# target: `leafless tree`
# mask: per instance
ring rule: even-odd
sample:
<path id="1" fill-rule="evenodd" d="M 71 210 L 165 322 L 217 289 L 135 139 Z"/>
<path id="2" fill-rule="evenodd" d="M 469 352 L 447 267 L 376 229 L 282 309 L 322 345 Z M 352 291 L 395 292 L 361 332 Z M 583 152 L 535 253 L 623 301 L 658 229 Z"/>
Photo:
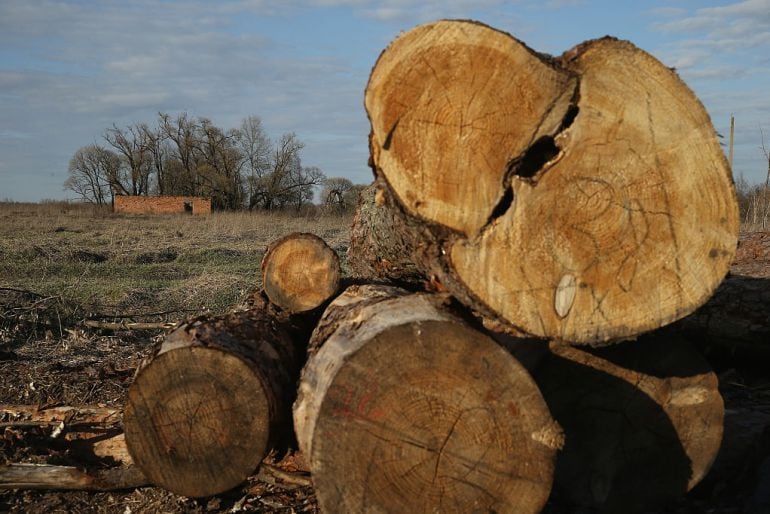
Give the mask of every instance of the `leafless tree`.
<path id="1" fill-rule="evenodd" d="M 322 200 L 327 207 L 337 209 L 341 211 L 346 210 L 346 193 L 353 188 L 353 184 L 351 180 L 341 177 L 331 177 L 324 180 L 323 189 L 321 195 Z"/>
<path id="2" fill-rule="evenodd" d="M 122 159 L 127 170 L 125 174 L 116 175 L 111 178 L 113 188 L 127 195 L 145 195 L 149 194 L 151 163 L 144 131 L 142 130 L 140 125 L 130 125 L 122 129 L 113 124 L 112 128 L 106 130 L 103 136 L 104 140 L 118 152 Z"/>
<path id="3" fill-rule="evenodd" d="M 763 206 L 762 227 L 764 230 L 767 226 L 768 218 L 770 214 L 770 198 L 768 195 L 770 188 L 770 151 L 766 148 L 764 133 L 762 128 L 760 125 L 761 141 L 761 150 L 767 162 L 767 173 L 764 187 L 763 202 Z"/>
<path id="4" fill-rule="evenodd" d="M 83 201 L 100 205 L 105 205 L 115 191 L 111 189 L 110 178 L 116 176 L 121 166 L 121 160 L 118 154 L 97 145 L 93 144 L 78 149 L 70 160 L 68 168 L 68 176 L 64 183 L 64 189 L 74 191 Z"/>

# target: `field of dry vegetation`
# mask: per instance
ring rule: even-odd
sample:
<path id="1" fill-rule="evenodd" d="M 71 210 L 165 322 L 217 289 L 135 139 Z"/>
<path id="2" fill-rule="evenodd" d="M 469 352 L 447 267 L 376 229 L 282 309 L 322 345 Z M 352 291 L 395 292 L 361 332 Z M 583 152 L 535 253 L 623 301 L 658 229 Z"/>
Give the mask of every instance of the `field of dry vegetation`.
<path id="1" fill-rule="evenodd" d="M 311 232 L 325 239 L 344 259 L 351 219 L 345 215 L 305 215 L 271 212 L 222 212 L 200 217 L 180 215 L 154 216 L 116 215 L 105 209 L 66 203 L 29 204 L 0 202 L 0 378 L 0 404 L 77 405 L 96 404 L 120 408 L 138 362 L 163 330 L 106 330 L 84 326 L 86 321 L 109 323 L 171 323 L 202 313 L 222 313 L 245 298 L 249 292 L 260 286 L 259 265 L 268 243 L 292 231 Z M 107 512 L 202 511 L 218 502 L 226 512 L 242 496 L 200 503 L 152 488 L 121 496 L 78 492 L 57 494 L 48 493 L 0 491 L 0 510 L 35 512 Z M 44 433 L 17 432 L 0 428 L 0 462 L 78 463 Z M 273 512 L 279 504 L 268 495 L 254 505 Z"/>

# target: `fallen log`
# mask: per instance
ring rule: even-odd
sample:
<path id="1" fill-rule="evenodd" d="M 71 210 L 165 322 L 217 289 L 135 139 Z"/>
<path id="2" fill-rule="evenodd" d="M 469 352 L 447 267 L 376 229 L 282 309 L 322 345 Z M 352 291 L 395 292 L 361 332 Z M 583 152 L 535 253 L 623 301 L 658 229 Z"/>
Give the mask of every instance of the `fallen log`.
<path id="1" fill-rule="evenodd" d="M 540 363 L 534 376 L 554 417 L 564 429 L 566 443 L 557 460 L 554 489 L 575 504 L 599 509 L 603 512 L 645 512 L 682 496 L 704 478 L 719 452 L 723 431 L 724 408 L 716 377 L 704 359 L 686 341 L 660 337 L 646 337 L 632 343 L 623 343 L 588 352 L 560 343 L 550 343 L 550 353 Z"/>
<path id="2" fill-rule="evenodd" d="M 267 309 L 254 309 L 215 317 L 200 317 L 182 325 L 168 336 L 140 367 L 130 388 L 123 421 L 128 449 L 134 461 L 151 482 L 178 494 L 195 497 L 217 494 L 236 486 L 252 473 L 269 450 L 291 438 L 290 407 L 295 395 L 295 386 L 301 364 L 301 326 L 290 317 L 281 318 Z"/>
<path id="3" fill-rule="evenodd" d="M 262 262 L 262 281 L 264 292 L 272 303 L 291 313 L 299 313 L 316 309 L 328 301 L 340 288 L 341 270 L 338 255 L 320 238 L 310 233 L 292 233 L 270 244 Z"/>
<path id="4" fill-rule="evenodd" d="M 129 489 L 149 485 L 148 481 L 135 466 L 128 466 L 87 471 L 71 466 L 62 466 L 42 464 L 11 463 L 13 464 L 0 464 L 0 489 L 39 489 L 103 491 Z"/>
<path id="5" fill-rule="evenodd" d="M 404 290 L 383 286 L 352 286 L 329 305 L 311 339 L 309 361 L 304 369 L 294 410 L 295 428 L 299 445 L 310 466 L 311 476 L 322 512 L 418 512 L 451 511 L 540 512 L 550 492 L 555 455 L 562 442 L 560 429 L 551 417 L 533 380 L 517 362 L 497 344 L 450 313 L 447 296 L 421 294 L 409 296 Z"/>
<path id="6" fill-rule="evenodd" d="M 674 72 L 632 44 L 610 38 L 587 42 L 554 59 L 537 54 L 510 36 L 474 22 L 442 21 L 423 25 L 401 35 L 380 55 L 366 88 L 365 105 L 372 127 L 370 141 L 371 163 L 382 190 L 383 205 L 391 207 L 401 233 L 382 243 L 397 252 L 391 241 L 408 241 L 413 263 L 428 277 L 485 317 L 502 320 L 521 334 L 598 345 L 659 328 L 692 312 L 709 298 L 725 275 L 735 253 L 739 216 L 730 172 L 705 109 Z"/>

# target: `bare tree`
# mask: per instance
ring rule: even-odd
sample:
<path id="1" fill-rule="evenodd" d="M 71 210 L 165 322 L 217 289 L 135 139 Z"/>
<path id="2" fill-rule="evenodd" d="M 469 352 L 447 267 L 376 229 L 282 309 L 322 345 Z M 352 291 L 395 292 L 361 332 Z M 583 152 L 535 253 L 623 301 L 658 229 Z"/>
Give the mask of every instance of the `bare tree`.
<path id="1" fill-rule="evenodd" d="M 68 176 L 64 183 L 64 189 L 74 191 L 83 201 L 100 205 L 104 205 L 114 192 L 110 183 L 110 177 L 116 176 L 121 166 L 121 160 L 118 154 L 102 147 L 94 144 L 79 148 L 70 160 L 68 168 Z"/>
<path id="2" fill-rule="evenodd" d="M 346 210 L 346 193 L 353 188 L 353 184 L 351 180 L 343 177 L 332 177 L 326 179 L 323 185 L 323 189 L 321 194 L 321 198 L 325 205 L 330 208 L 334 208 L 342 211 Z"/>
<path id="3" fill-rule="evenodd" d="M 770 214 L 770 200 L 768 196 L 768 192 L 770 189 L 770 151 L 766 148 L 764 134 L 762 127 L 760 125 L 761 141 L 761 149 L 767 163 L 767 173 L 764 188 L 763 201 L 763 205 L 762 228 L 765 229 L 768 222 L 768 217 Z"/>
<path id="4" fill-rule="evenodd" d="M 119 153 L 127 169 L 125 176 L 116 175 L 111 178 L 113 188 L 127 195 L 149 195 L 149 179 L 152 169 L 145 134 L 140 125 L 130 125 L 122 129 L 113 124 L 112 128 L 106 130 L 103 136 L 104 140 Z"/>
<path id="5" fill-rule="evenodd" d="M 271 161 L 272 147 L 269 139 L 263 128 L 261 120 L 258 116 L 250 116 L 242 120 L 241 125 L 237 132 L 237 144 L 242 156 L 244 177 L 247 189 L 248 201 L 251 206 L 255 204 L 257 184 L 271 171 Z"/>
<path id="6" fill-rule="evenodd" d="M 170 178 L 175 187 L 169 194 L 178 194 L 194 196 L 199 195 L 200 183 L 196 170 L 197 166 L 196 149 L 199 131 L 199 127 L 195 120 L 189 118 L 186 112 L 180 114 L 174 119 L 166 113 L 159 113 L 159 131 L 172 143 L 171 150 L 173 158 L 178 161 L 178 165 L 170 166 L 176 176 Z"/>
<path id="7" fill-rule="evenodd" d="M 168 178 L 166 174 L 166 166 L 170 149 L 165 135 L 159 127 L 154 129 L 143 122 L 139 127 L 150 162 L 150 166 L 155 176 L 155 191 L 160 195 L 164 195 L 168 186 Z"/>

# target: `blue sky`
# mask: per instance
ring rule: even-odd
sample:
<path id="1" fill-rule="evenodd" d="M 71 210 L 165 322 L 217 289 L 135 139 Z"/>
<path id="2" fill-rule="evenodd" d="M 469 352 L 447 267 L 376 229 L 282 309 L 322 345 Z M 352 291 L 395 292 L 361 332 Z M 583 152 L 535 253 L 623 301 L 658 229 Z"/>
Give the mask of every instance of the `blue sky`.
<path id="1" fill-rule="evenodd" d="M 509 32 L 539 51 L 558 55 L 579 42 L 608 34 L 630 40 L 676 69 L 705 104 L 718 131 L 728 138 L 730 112 L 736 115 L 735 173 L 754 183 L 763 181 L 768 168 L 761 151 L 760 126 L 764 128 L 770 150 L 770 0 L 696 1 L 482 0 L 284 0 L 180 1 L 176 0 L 104 1 L 0 0 L 0 198 L 28 201 L 69 196 L 62 188 L 69 160 L 77 148 L 100 140 L 106 127 L 154 121 L 158 111 L 208 117 L 224 128 L 235 127 L 247 115 L 259 115 L 271 136 L 294 130 L 305 143 L 303 164 L 318 166 L 329 176 L 344 176 L 361 183 L 369 182 L 367 136 L 369 128 L 363 108 L 363 92 L 371 67 L 382 49 L 401 31 L 438 18 L 473 18 Z"/>

